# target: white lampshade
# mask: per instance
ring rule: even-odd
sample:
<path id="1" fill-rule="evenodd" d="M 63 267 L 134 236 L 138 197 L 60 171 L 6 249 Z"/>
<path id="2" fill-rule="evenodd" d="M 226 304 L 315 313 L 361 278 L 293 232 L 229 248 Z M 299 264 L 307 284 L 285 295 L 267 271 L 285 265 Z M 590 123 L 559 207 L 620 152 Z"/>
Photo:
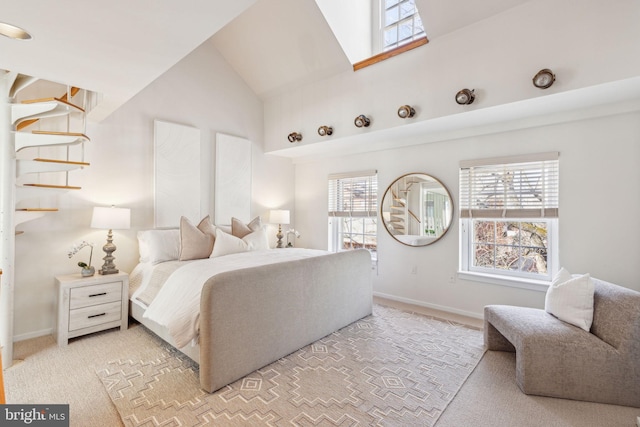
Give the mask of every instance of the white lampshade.
<path id="1" fill-rule="evenodd" d="M 91 228 L 108 229 L 130 229 L 130 209 L 126 208 L 118 208 L 111 206 L 113 207 L 94 207 L 91 224 Z"/>
<path id="2" fill-rule="evenodd" d="M 269 223 L 276 224 L 289 224 L 290 222 L 290 211 L 288 210 L 271 210 L 270 212 L 269 219 Z"/>

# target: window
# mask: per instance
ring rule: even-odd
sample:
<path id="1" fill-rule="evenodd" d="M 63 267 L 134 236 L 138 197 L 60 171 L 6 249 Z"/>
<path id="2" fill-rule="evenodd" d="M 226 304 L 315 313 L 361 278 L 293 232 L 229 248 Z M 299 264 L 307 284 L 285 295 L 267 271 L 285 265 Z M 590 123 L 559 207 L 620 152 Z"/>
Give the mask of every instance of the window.
<path id="1" fill-rule="evenodd" d="M 368 249 L 372 254 L 372 258 L 376 260 L 377 246 L 377 170 L 329 175 L 328 183 L 328 193 L 329 249 L 334 252 L 361 248 Z"/>
<path id="2" fill-rule="evenodd" d="M 546 221 L 513 221 L 483 220 L 473 219 L 470 228 L 472 232 L 471 250 L 473 257 L 473 267 L 479 269 L 500 270 L 536 274 L 546 276 L 549 272 L 547 267 L 548 247 L 548 240 L 550 224 Z"/>
<path id="3" fill-rule="evenodd" d="M 422 21 L 419 14 L 414 0 L 381 0 L 382 44 L 382 51 L 387 51 L 408 43 L 417 39 L 426 37 Z"/>
<path id="4" fill-rule="evenodd" d="M 559 172 L 558 152 L 513 157 L 475 160 L 460 162 L 460 207 L 461 245 L 460 268 L 461 272 L 547 281 L 551 280 L 557 265 L 557 239 Z"/>
<path id="5" fill-rule="evenodd" d="M 356 1 L 315 0 L 342 49 L 353 66 L 354 71 L 364 68 L 429 43 L 428 42 L 423 23 L 414 0 L 378 0 Z"/>

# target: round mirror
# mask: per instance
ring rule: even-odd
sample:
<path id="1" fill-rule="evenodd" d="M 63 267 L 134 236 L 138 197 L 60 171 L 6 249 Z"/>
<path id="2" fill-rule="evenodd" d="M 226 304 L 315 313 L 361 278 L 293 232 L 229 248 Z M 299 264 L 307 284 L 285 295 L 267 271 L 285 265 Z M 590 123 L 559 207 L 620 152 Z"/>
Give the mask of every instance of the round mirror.
<path id="1" fill-rule="evenodd" d="M 400 177 L 390 184 L 383 197 L 381 205 L 381 215 L 385 228 L 394 239 L 403 244 L 410 246 L 423 246 L 431 244 L 440 239 L 449 229 L 453 215 L 453 203 L 449 191 L 440 181 L 429 175 L 421 173 L 410 173 Z"/>

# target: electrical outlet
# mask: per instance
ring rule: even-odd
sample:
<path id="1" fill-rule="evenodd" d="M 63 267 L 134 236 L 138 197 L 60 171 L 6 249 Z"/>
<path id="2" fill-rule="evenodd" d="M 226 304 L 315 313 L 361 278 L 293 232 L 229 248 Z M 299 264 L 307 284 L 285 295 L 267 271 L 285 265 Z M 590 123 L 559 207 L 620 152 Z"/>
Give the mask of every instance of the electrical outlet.
<path id="1" fill-rule="evenodd" d="M 417 273 L 417 265 L 414 265 L 411 270 L 411 274 L 414 275 L 418 274 Z"/>

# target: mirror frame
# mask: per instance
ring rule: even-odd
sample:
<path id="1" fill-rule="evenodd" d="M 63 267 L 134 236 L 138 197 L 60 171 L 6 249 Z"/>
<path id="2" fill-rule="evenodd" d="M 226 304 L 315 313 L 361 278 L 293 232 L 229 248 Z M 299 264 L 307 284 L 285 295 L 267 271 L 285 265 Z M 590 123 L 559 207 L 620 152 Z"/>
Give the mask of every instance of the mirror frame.
<path id="1" fill-rule="evenodd" d="M 421 172 L 412 172 L 400 176 L 393 180 L 386 189 L 382 197 L 380 204 L 380 218 L 386 231 L 394 240 L 403 245 L 410 247 L 421 247 L 428 246 L 440 240 L 448 231 L 450 229 L 453 222 L 454 212 L 454 204 L 453 199 L 449 190 L 440 180 L 431 175 Z M 391 197 L 390 190 L 399 180 L 412 175 L 422 175 L 440 185 L 449 199 L 450 203 L 450 216 L 448 219 L 448 224 L 441 235 L 429 242 L 422 244 L 409 244 L 404 242 L 399 239 L 390 231 L 384 218 L 384 214 L 383 209 L 385 204 L 385 200 L 387 196 Z"/>

